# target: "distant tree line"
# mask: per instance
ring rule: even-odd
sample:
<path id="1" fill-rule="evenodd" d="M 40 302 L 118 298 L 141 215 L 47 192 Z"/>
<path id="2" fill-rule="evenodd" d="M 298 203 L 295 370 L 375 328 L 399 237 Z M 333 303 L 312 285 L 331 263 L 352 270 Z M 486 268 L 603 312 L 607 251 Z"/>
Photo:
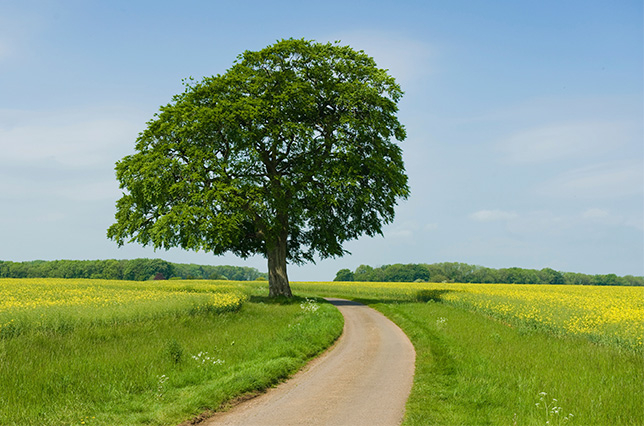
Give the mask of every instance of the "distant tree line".
<path id="1" fill-rule="evenodd" d="M 266 273 L 260 273 L 257 269 L 250 267 L 229 266 L 221 265 L 217 266 L 189 264 L 177 264 L 158 259 L 114 260 L 66 260 L 44 261 L 40 260 L 25 262 L 0 261 L 0 278 L 80 278 L 126 280 L 143 281 L 153 279 L 221 279 L 245 281 L 266 278 Z"/>
<path id="2" fill-rule="evenodd" d="M 547 267 L 539 270 L 514 267 L 508 268 L 496 269 L 462 263 L 446 262 L 447 263 L 423 264 L 396 264 L 373 267 L 366 265 L 361 265 L 354 271 L 343 269 L 337 272 L 334 281 L 408 282 L 420 281 L 431 282 L 488 283 L 545 284 L 594 285 L 619 286 L 644 286 L 644 277 L 628 275 L 620 277 L 614 274 L 600 275 L 592 275 L 568 272 L 560 272 Z"/>

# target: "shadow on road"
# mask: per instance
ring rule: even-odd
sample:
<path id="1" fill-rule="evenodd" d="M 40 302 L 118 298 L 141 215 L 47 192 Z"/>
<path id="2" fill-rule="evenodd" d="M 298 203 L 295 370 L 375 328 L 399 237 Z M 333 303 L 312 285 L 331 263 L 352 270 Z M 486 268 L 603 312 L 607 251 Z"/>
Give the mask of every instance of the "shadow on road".
<path id="1" fill-rule="evenodd" d="M 330 298 L 326 298 L 327 301 L 331 304 L 335 306 L 364 306 L 364 304 L 356 301 L 351 300 L 347 300 Z"/>
<path id="2" fill-rule="evenodd" d="M 384 297 L 380 298 L 376 297 L 368 298 L 369 297 L 333 295 L 335 296 L 328 295 L 324 296 L 328 302 L 336 306 L 357 305 L 370 305 L 382 303 L 389 304 L 423 303 L 434 302 L 441 303 L 445 294 L 452 292 L 457 292 L 460 290 L 446 289 L 422 289 L 408 295 L 402 296 Z M 340 298 L 345 297 L 353 297 L 353 300 L 335 300 L 336 297 Z"/>

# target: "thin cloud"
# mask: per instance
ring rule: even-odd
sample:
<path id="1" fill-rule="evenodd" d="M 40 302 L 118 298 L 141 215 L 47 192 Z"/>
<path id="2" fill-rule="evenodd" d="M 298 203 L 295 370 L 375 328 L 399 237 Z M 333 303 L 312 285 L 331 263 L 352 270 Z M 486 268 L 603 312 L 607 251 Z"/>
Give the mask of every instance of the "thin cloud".
<path id="1" fill-rule="evenodd" d="M 114 177 L 114 163 L 132 150 L 142 120 L 137 120 L 135 113 L 125 117 L 126 112 L 117 112 L 104 109 L 98 109 L 81 112 L 74 111 L 60 112 L 35 112 L 11 110 L 0 110 L 0 193 L 2 199 L 20 200 L 20 202 L 37 199 L 49 202 L 54 199 L 67 200 L 71 202 L 115 199 L 119 196 L 118 184 Z"/>
<path id="2" fill-rule="evenodd" d="M 633 215 L 630 216 L 622 214 L 616 214 L 606 209 L 598 208 L 589 208 L 582 213 L 581 216 L 582 222 L 590 224 L 594 226 L 598 225 L 617 226 L 622 226 L 636 229 L 640 231 L 644 230 L 644 220 L 641 216 L 637 217 Z"/>
<path id="3" fill-rule="evenodd" d="M 626 141 L 628 137 L 628 127 L 625 123 L 605 122 L 581 122 L 575 123 L 557 124 L 528 129 L 517 133 L 498 144 L 497 148 L 505 154 L 506 160 L 515 163 L 538 163 L 582 157 L 595 156 L 619 149 Z"/>
<path id="4" fill-rule="evenodd" d="M 575 197 L 587 199 L 602 199 L 644 195 L 644 167 L 640 161 L 619 161 L 594 165 L 572 170 L 550 180 L 538 187 L 537 192 L 541 195 L 570 198 Z"/>
<path id="5" fill-rule="evenodd" d="M 440 228 L 439 227 L 438 223 L 427 223 L 423 228 L 423 230 L 427 232 L 431 232 L 436 230 Z"/>
<path id="6" fill-rule="evenodd" d="M 11 54 L 11 49 L 8 42 L 5 41 L 0 39 L 0 61 L 1 61 L 6 58 Z"/>
<path id="7" fill-rule="evenodd" d="M 84 167 L 105 164 L 106 159 L 111 162 L 115 154 L 125 146 L 132 146 L 141 122 L 117 116 L 110 116 L 100 111 L 84 114 L 70 112 L 66 113 L 42 113 L 7 111 L 0 111 L 0 147 L 2 151 L 1 163 L 40 164 L 48 162 L 68 167 Z"/>
<path id="8" fill-rule="evenodd" d="M 548 234 L 556 234 L 571 226 L 573 222 L 558 214 L 555 214 L 547 210 L 529 211 L 522 211 L 520 214 L 514 211 L 494 210 L 480 210 L 470 215 L 470 219 L 475 221 L 484 223 L 497 222 L 502 224 L 505 230 L 511 234 L 523 237 Z"/>
<path id="9" fill-rule="evenodd" d="M 408 240 L 411 240 L 417 232 L 420 226 L 414 221 L 405 221 L 398 224 L 388 226 L 384 231 L 385 237 L 388 238 Z"/>
<path id="10" fill-rule="evenodd" d="M 607 210 L 596 208 L 590 208 L 582 213 L 582 219 L 599 220 L 609 218 L 610 214 Z"/>
<path id="11" fill-rule="evenodd" d="M 44 4 L 39 4 L 39 7 L 25 8 L 17 8 L 9 2 L 4 2 L 0 4 L 0 61 L 14 60 L 24 55 L 25 52 L 32 48 L 34 43 L 47 27 L 51 9 Z"/>
<path id="12" fill-rule="evenodd" d="M 388 69 L 390 74 L 404 87 L 412 84 L 430 73 L 433 69 L 430 61 L 432 50 L 427 44 L 417 40 L 405 37 L 400 34 L 380 31 L 366 30 L 336 34 L 327 39 L 331 41 L 340 40 L 342 45 L 350 45 L 353 49 L 361 50 L 373 57 L 380 68 Z"/>
<path id="13" fill-rule="evenodd" d="M 522 212 L 521 216 L 516 220 L 507 223 L 507 230 L 511 233 L 520 237 L 535 238 L 539 238 L 548 235 L 553 236 L 558 235 L 575 226 L 575 221 L 568 216 L 557 213 L 547 210 L 538 210 L 536 211 Z"/>
<path id="14" fill-rule="evenodd" d="M 469 215 L 471 219 L 478 222 L 483 222 L 506 221 L 518 218 L 517 212 L 499 210 L 480 210 Z"/>
<path id="15" fill-rule="evenodd" d="M 410 239 L 414 235 L 412 231 L 407 229 L 398 229 L 400 230 L 396 230 L 386 233 L 386 237 L 390 238 L 401 239 Z"/>
<path id="16" fill-rule="evenodd" d="M 44 165 L 42 166 L 23 168 L 17 172 L 15 167 L 8 166 L 0 170 L 0 199 L 24 202 L 28 200 L 47 200 L 56 199 L 72 201 L 116 200 L 120 192 L 112 169 L 109 165 L 89 171 L 75 171 L 70 169 L 50 168 Z"/>

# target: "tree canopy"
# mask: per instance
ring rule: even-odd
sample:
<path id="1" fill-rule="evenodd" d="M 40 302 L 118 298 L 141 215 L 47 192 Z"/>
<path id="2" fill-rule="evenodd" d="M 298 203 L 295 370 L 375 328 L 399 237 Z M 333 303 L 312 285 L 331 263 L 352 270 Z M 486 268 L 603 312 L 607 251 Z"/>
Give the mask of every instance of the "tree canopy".
<path id="1" fill-rule="evenodd" d="M 395 204 L 409 194 L 401 150 L 395 142 L 405 140 L 405 130 L 397 118 L 397 104 L 403 93 L 399 85 L 365 53 L 337 44 L 290 39 L 280 41 L 259 51 L 245 51 L 225 74 L 185 82 L 185 91 L 177 95 L 157 113 L 137 139 L 135 153 L 117 162 L 116 172 L 123 194 L 116 204 L 116 221 L 108 230 L 108 236 L 120 245 L 127 241 L 162 248 L 179 247 L 210 252 L 216 255 L 231 252 L 242 257 L 258 254 L 268 257 L 269 295 L 291 295 L 286 269 L 287 262 L 297 263 L 346 254 L 342 243 L 364 234 L 371 236 L 382 233 L 382 225 L 393 221 Z"/>
<path id="2" fill-rule="evenodd" d="M 598 275 L 556 271 L 550 268 L 544 268 L 540 270 L 521 268 L 516 267 L 496 269 L 456 262 L 444 262 L 431 264 L 396 264 L 379 266 L 374 268 L 368 265 L 359 265 L 354 272 L 347 269 L 342 269 L 337 272 L 334 281 L 406 282 L 419 281 L 433 282 L 482 283 L 538 284 L 602 285 L 644 286 L 644 277 L 628 275 L 620 278 L 614 274 Z"/>
<path id="3" fill-rule="evenodd" d="M 203 265 L 171 263 L 160 259 L 143 259 L 121 260 L 107 259 L 109 260 L 65 260 L 45 261 L 41 260 L 22 262 L 0 261 L 0 278 L 75 278 L 98 279 L 127 280 L 143 281 L 159 276 L 168 279 L 225 279 L 245 281 L 265 278 L 266 273 L 260 273 L 256 268 L 224 265 Z"/>

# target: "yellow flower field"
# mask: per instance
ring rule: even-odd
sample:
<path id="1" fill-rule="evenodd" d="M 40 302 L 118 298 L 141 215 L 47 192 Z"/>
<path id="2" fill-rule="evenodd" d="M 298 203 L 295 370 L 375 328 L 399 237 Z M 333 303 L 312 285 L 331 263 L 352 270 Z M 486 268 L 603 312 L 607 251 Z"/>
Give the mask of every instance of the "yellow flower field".
<path id="1" fill-rule="evenodd" d="M 328 283 L 329 286 L 339 286 L 357 297 L 378 297 L 408 299 L 416 299 L 424 292 L 428 292 L 444 302 L 480 312 L 511 324 L 547 330 L 556 334 L 581 335 L 593 340 L 637 350 L 643 350 L 644 322 L 644 287 L 544 285 L 488 284 L 476 284 L 357 282 L 335 283 Z"/>
<path id="2" fill-rule="evenodd" d="M 617 287 L 538 285 L 472 284 L 470 285 L 454 285 L 459 291 L 446 293 L 443 299 L 449 302 L 466 306 L 496 317 L 513 320 L 539 328 L 546 328 L 555 332 L 563 332 L 574 335 L 583 335 L 593 339 L 612 341 L 631 348 L 642 348 L 644 331 L 644 287 Z"/>
<path id="3" fill-rule="evenodd" d="M 247 297 L 233 285 L 222 282 L 206 281 L 192 281 L 188 284 L 173 282 L 141 282 L 102 280 L 38 278 L 39 279 L 0 279 L 0 336 L 19 333 L 31 328 L 50 329 L 68 328 L 80 323 L 115 323 L 145 319 L 168 315 L 196 314 L 202 312 L 221 312 L 239 309 Z"/>

